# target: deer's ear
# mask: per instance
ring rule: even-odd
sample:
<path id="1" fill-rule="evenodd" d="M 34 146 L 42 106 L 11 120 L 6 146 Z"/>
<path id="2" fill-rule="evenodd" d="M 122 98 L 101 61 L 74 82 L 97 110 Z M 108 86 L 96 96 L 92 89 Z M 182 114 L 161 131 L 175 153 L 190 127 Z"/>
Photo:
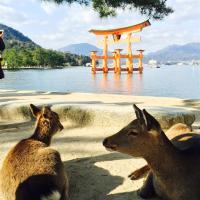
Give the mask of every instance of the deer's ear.
<path id="1" fill-rule="evenodd" d="M 143 125 L 147 126 L 147 122 L 144 113 L 143 115 L 143 111 L 138 108 L 134 103 L 133 106 L 133 107 L 135 111 L 136 116 L 139 121 L 141 125 Z"/>
<path id="2" fill-rule="evenodd" d="M 148 131 L 149 130 L 154 129 L 158 131 L 162 130 L 161 129 L 161 127 L 158 121 L 144 109 L 143 108 L 143 112 L 147 126 Z"/>
<path id="3" fill-rule="evenodd" d="M 33 116 L 37 118 L 37 117 L 40 113 L 41 112 L 40 108 L 39 108 L 36 106 L 32 104 L 30 104 L 30 108 L 33 115 Z"/>
<path id="4" fill-rule="evenodd" d="M 133 105 L 133 106 L 137 119 L 139 119 L 143 117 L 142 111 L 134 104 Z"/>

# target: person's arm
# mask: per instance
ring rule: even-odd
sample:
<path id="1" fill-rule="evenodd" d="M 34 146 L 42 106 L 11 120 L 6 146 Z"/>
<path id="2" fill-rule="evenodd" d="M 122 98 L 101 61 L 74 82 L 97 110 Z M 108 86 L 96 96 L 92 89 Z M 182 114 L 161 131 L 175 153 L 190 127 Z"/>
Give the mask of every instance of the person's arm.
<path id="1" fill-rule="evenodd" d="M 4 31 L 2 30 L 0 30 L 0 37 L 3 37 Z"/>
<path id="2" fill-rule="evenodd" d="M 3 40 L 4 30 L 0 30 L 0 53 L 2 53 L 5 49 L 5 44 Z"/>

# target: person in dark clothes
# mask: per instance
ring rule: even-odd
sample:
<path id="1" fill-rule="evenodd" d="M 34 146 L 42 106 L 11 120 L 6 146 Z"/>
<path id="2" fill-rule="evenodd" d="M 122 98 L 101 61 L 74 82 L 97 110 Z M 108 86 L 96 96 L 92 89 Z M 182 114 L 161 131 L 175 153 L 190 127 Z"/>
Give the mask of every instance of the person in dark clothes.
<path id="1" fill-rule="evenodd" d="M 1 63 L 3 59 L 2 56 L 2 54 L 5 48 L 5 44 L 3 40 L 3 36 L 4 32 L 3 30 L 0 30 L 0 79 L 3 79 L 4 77 L 4 73 L 1 66 Z"/>

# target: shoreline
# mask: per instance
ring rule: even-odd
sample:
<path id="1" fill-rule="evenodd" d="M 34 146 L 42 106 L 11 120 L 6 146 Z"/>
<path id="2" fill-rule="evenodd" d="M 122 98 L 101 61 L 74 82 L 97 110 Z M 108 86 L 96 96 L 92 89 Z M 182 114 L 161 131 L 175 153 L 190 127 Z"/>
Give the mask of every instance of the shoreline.
<path id="1" fill-rule="evenodd" d="M 32 69 L 39 70 L 37 69 L 45 70 L 49 70 L 53 69 L 51 70 L 58 69 L 70 68 L 77 67 L 85 67 L 87 66 L 82 66 L 83 65 L 79 66 L 61 66 L 53 67 L 45 66 L 39 67 L 41 66 L 34 66 L 36 67 L 32 66 L 22 67 L 12 68 L 2 67 L 3 70 L 11 71 L 26 70 Z"/>
<path id="2" fill-rule="evenodd" d="M 39 100 L 41 95 L 42 96 L 48 96 L 48 98 L 54 102 L 53 98 L 56 97 L 57 100 L 61 101 L 61 96 L 65 101 L 66 99 L 66 103 L 70 100 L 76 101 L 76 98 L 82 98 L 80 102 L 88 98 L 89 96 L 90 100 L 100 99 L 98 100 L 101 101 L 105 103 L 116 103 L 117 99 L 120 103 L 124 100 L 125 100 L 129 103 L 136 101 L 143 101 L 144 105 L 148 105 L 167 106 L 183 106 L 183 102 L 186 101 L 197 104 L 198 101 L 200 104 L 200 99 L 181 98 L 175 97 L 152 96 L 136 96 L 129 94 L 121 94 L 99 93 L 77 92 L 66 92 L 46 91 L 26 90 L 4 89 L 0 89 L 0 96 L 2 100 L 0 103 L 4 102 L 3 100 L 6 96 L 7 95 L 11 98 L 15 99 L 17 104 L 17 101 L 19 101 L 23 99 L 25 100 L 23 96 L 30 97 L 30 96 L 34 96 L 34 100 Z M 151 103 L 150 100 L 154 100 Z M 17 99 L 14 98 L 17 97 Z"/>
<path id="3" fill-rule="evenodd" d="M 159 96 L 141 95 L 136 95 L 130 94 L 112 93 L 104 92 L 106 93 L 100 92 L 96 93 L 92 92 L 85 92 L 77 91 L 73 92 L 68 91 L 64 92 L 60 91 L 52 91 L 38 90 L 20 89 L 22 90 L 10 88 L 0 88 L 0 93 L 5 92 L 12 92 L 25 93 L 42 94 L 47 95 L 45 94 L 54 95 L 54 94 L 61 95 L 71 94 L 90 95 L 101 95 L 120 96 L 129 97 L 131 96 L 137 98 L 160 98 L 161 100 L 164 99 L 174 100 L 187 101 L 199 101 L 200 103 L 200 98 L 183 98 L 179 97 L 163 96 Z M 9 69 L 8 71 L 10 71 Z M 18 71 L 17 69 L 16 71 Z"/>

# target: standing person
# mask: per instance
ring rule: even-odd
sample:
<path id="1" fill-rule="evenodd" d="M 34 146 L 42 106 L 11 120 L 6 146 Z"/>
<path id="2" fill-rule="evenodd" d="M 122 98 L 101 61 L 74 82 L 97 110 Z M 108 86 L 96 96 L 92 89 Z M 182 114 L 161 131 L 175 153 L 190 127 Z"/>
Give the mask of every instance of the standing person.
<path id="1" fill-rule="evenodd" d="M 4 77 L 4 73 L 1 66 L 1 63 L 3 59 L 2 56 L 2 52 L 4 51 L 5 47 L 4 40 L 3 42 L 3 37 L 4 31 L 2 30 L 0 30 L 0 79 L 3 79 Z"/>

